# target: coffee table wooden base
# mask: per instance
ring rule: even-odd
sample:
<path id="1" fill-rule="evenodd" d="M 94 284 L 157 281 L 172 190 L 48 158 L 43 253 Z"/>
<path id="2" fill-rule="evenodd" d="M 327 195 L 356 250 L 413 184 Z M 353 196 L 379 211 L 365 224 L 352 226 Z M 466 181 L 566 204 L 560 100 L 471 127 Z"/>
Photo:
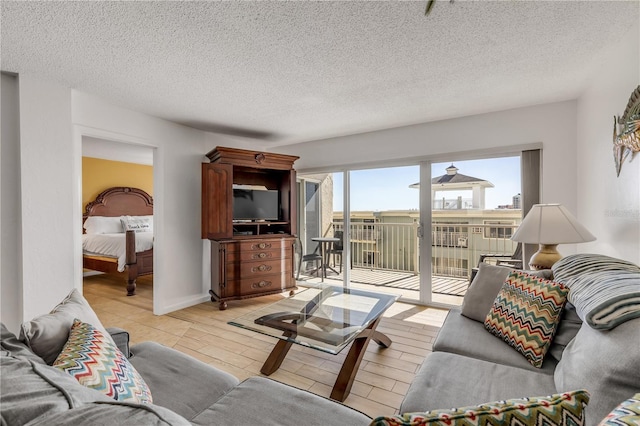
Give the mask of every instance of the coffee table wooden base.
<path id="1" fill-rule="evenodd" d="M 355 338 L 342 366 L 332 390 L 330 398 L 342 402 L 346 399 L 349 394 L 351 389 L 360 364 L 366 351 L 366 348 L 370 340 L 374 340 L 379 345 L 387 349 L 391 344 L 391 340 L 383 333 L 376 331 L 381 318 L 377 318 L 370 326 L 365 329 Z M 261 372 L 267 376 L 278 370 L 292 345 L 292 342 L 284 340 L 279 340 L 263 365 Z"/>

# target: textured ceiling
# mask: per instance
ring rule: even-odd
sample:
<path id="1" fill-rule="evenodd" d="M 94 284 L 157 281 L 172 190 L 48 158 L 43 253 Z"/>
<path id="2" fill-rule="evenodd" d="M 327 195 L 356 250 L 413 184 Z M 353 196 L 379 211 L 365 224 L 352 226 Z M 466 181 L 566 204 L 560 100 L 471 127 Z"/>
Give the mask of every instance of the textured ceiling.
<path id="1" fill-rule="evenodd" d="M 1 66 L 4 71 L 34 74 L 63 85 L 100 96 L 112 103 L 201 129 L 256 138 L 274 146 L 517 107 L 577 98 L 585 85 L 595 56 L 612 47 L 640 17 L 640 2 L 558 1 L 438 1 L 430 15 L 424 16 L 425 1 L 276 2 L 56 2 L 2 1 L 1 42 Z"/>

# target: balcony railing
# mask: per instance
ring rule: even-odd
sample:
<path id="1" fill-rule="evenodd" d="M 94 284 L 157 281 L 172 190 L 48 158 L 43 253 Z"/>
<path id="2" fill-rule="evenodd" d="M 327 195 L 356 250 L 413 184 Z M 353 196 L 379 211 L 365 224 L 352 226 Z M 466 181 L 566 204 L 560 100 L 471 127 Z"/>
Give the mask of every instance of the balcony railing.
<path id="1" fill-rule="evenodd" d="M 517 243 L 509 239 L 517 225 L 490 224 L 465 224 L 445 223 L 447 224 L 431 224 L 432 274 L 450 277 L 466 278 L 470 276 L 472 268 L 476 267 L 481 254 L 494 254 L 509 255 L 514 253 Z M 419 243 L 417 223 L 352 223 L 350 227 L 350 240 L 352 263 L 353 267 L 404 272 L 419 273 Z M 333 231 L 343 231 L 344 224 L 340 222 L 332 222 Z"/>

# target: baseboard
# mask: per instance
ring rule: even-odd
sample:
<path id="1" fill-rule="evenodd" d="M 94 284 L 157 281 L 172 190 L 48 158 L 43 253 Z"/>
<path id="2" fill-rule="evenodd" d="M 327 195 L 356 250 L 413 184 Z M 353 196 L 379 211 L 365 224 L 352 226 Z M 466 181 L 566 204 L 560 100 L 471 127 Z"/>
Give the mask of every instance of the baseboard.
<path id="1" fill-rule="evenodd" d="M 159 315 L 164 315 L 175 311 L 193 306 L 201 303 L 208 302 L 211 300 L 209 295 L 201 295 L 199 296 L 195 296 L 177 303 L 159 308 L 157 312 L 154 312 L 154 314 Z M 212 309 L 214 306 L 212 303 Z"/>

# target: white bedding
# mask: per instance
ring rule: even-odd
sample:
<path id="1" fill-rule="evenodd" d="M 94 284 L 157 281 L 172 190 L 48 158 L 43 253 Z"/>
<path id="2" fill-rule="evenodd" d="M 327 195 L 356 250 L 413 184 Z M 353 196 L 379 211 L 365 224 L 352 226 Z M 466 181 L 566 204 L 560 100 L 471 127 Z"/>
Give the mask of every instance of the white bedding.
<path id="1" fill-rule="evenodd" d="M 125 232 L 115 234 L 104 234 L 82 235 L 83 251 L 85 254 L 112 257 L 118 259 L 118 271 L 121 272 L 125 270 L 126 254 Z M 136 243 L 136 252 L 141 252 L 153 248 L 153 233 L 149 232 L 135 233 Z"/>

